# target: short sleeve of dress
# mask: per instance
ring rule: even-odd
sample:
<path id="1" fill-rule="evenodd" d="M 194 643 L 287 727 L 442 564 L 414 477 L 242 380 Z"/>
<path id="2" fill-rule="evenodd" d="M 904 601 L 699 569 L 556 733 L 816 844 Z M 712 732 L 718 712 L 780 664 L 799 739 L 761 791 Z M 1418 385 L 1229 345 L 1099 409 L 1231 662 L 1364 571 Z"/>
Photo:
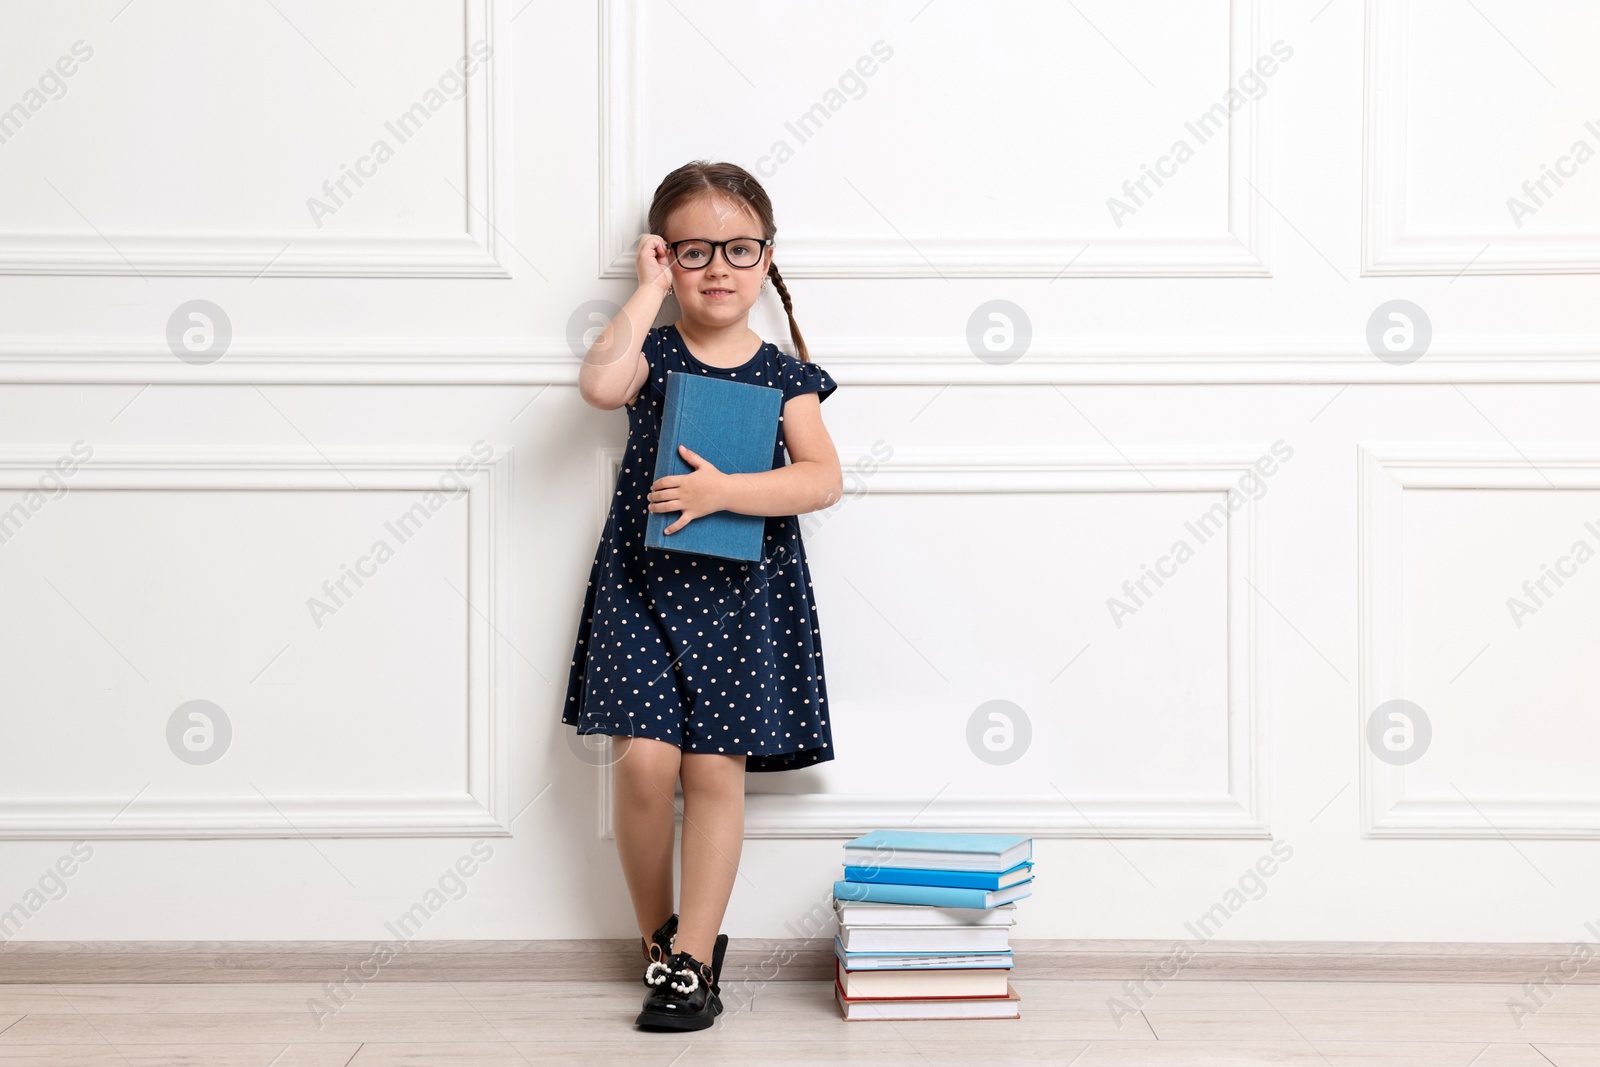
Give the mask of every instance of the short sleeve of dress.
<path id="1" fill-rule="evenodd" d="M 837 384 L 826 370 L 813 362 L 803 361 L 785 354 L 783 361 L 784 372 L 782 376 L 783 401 L 807 393 L 817 393 L 819 402 L 823 401 L 837 389 Z"/>
<path id="2" fill-rule="evenodd" d="M 666 326 L 651 329 L 647 331 L 641 351 L 653 375 L 661 364 L 661 353 L 665 340 Z"/>
<path id="3" fill-rule="evenodd" d="M 664 387 L 657 382 L 659 368 L 662 364 L 662 350 L 664 343 L 665 327 L 648 330 L 639 351 L 649 367 L 648 375 L 628 404 L 630 409 L 634 408 L 640 398 L 648 398 L 653 394 L 664 395 Z"/>

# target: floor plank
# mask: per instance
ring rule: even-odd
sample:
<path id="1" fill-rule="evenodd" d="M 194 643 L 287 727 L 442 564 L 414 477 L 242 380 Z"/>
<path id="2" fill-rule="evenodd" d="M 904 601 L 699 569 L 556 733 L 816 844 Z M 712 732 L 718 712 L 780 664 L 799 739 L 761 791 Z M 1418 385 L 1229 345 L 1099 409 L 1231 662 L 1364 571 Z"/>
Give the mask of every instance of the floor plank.
<path id="1" fill-rule="evenodd" d="M 450 983 L 405 983 L 376 981 L 329 992 L 326 983 L 188 984 L 110 984 L 0 985 L 0 1013 L 53 1014 L 95 1013 L 305 1011 L 313 999 L 337 1011 L 470 1010 L 470 1006 Z M 592 988 L 617 988 L 617 982 L 595 982 Z"/>
<path id="2" fill-rule="evenodd" d="M 1301 1042 L 1200 1042 L 1162 1041 L 1151 1044 L 1109 1043 L 1092 1045 L 1071 1067 L 1303 1067 L 1550 1067 L 1549 1062 L 1527 1044 L 1392 1043 L 1326 1042 L 1313 1047 Z"/>
<path id="3" fill-rule="evenodd" d="M 368 1041 L 496 1042 L 505 1040 L 477 1012 L 347 1012 L 326 1020 L 320 1030 L 306 1012 L 191 1012 L 49 1015 L 29 1015 L 0 1035 L 0 1046 L 38 1044 L 97 1044 L 102 1045 L 272 1043 L 278 1044 L 359 1043 Z"/>
<path id="4" fill-rule="evenodd" d="M 1146 1010 L 1146 1017 L 1160 1040 L 1249 1040 L 1280 1041 L 1301 1039 L 1316 1044 L 1329 1041 L 1526 1043 L 1545 1042 L 1600 1044 L 1600 1015 L 1548 1012 L 1523 1020 L 1520 1027 L 1505 1010 L 1477 1012 L 1447 1012 L 1420 1010 L 1408 1012 L 1312 1011 L 1293 1008 L 1286 1010 L 1232 1011 Z"/>
<path id="5" fill-rule="evenodd" d="M 634 980 L 422 982 L 373 981 L 332 995 L 324 982 L 0 985 L 0 1067 L 482 1067 L 516 1067 L 560 1063 L 800 1065 L 869 1062 L 886 1067 L 953 1064 L 1193 1067 L 1269 1064 L 1373 1067 L 1600 1067 L 1600 986 L 1551 987 L 1534 1000 L 1524 987 L 1501 984 L 1177 980 L 1132 987 L 1113 980 L 1021 979 L 1012 981 L 1022 999 L 1021 1019 L 843 1023 L 838 1017 L 830 981 L 770 980 L 727 990 L 728 1009 L 710 1030 L 686 1034 L 639 1031 L 632 1024 L 647 990 Z M 1507 1007 L 1509 998 L 1535 1009 L 1517 1018 Z"/>
<path id="6" fill-rule="evenodd" d="M 173 1067 L 345 1067 L 361 1046 L 354 1044 L 302 1045 L 263 1044 L 155 1045 L 125 1046 L 45 1045 L 0 1047 L 0 1067 Z"/>

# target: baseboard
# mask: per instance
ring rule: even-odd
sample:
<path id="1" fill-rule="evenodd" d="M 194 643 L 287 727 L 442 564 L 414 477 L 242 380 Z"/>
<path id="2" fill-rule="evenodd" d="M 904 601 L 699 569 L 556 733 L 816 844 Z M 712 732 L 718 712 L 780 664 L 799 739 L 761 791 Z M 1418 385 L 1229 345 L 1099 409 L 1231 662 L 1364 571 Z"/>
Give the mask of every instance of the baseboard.
<path id="1" fill-rule="evenodd" d="M 0 945 L 0 983 L 186 983 L 297 982 L 362 984 L 374 980 L 407 982 L 547 980 L 553 975 L 588 980 L 636 980 L 643 960 L 642 945 L 626 939 L 579 940 L 355 942 L 72 942 L 16 941 Z M 1141 940 L 1033 940 L 1014 941 L 1017 979 L 1123 980 L 1140 978 L 1173 979 L 1523 983 L 1557 967 L 1568 983 L 1600 984 L 1600 974 L 1589 968 L 1565 977 L 1578 946 L 1564 943 L 1210 942 L 1203 944 Z M 834 971 L 831 940 L 741 938 L 730 943 L 723 981 L 828 980 Z"/>

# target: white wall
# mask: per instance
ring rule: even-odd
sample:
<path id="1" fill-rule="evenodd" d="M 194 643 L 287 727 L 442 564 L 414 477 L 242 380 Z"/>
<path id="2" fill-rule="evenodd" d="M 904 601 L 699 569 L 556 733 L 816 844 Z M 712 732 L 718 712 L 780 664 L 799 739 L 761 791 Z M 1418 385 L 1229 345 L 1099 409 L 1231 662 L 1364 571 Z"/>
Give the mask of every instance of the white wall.
<path id="1" fill-rule="evenodd" d="M 1576 0 L 1049 3 L 837 2 L 781 13 L 689 0 L 552 5 L 506 0 L 33 3 L 0 14 L 0 513 L 19 503 L 0 556 L 0 910 L 24 902 L 26 939 L 372 938 L 446 879 L 423 938 L 623 937 L 633 928 L 603 801 L 606 774 L 578 757 L 558 717 L 581 598 L 626 423 L 581 403 L 571 342 L 594 301 L 623 300 L 650 190 L 691 157 L 735 159 L 762 175 L 778 210 L 778 255 L 813 355 L 843 386 L 823 409 L 855 492 L 806 526 L 834 708 L 837 760 L 809 771 L 750 776 L 749 838 L 726 929 L 734 936 L 791 936 L 832 885 L 843 839 L 884 824 L 1033 833 L 1039 862 L 1020 937 L 1168 937 L 1220 900 L 1239 905 L 1217 937 L 1358 940 L 1579 940 L 1600 916 L 1594 648 L 1600 592 L 1595 271 L 1600 268 L 1599 14 Z M 1401 697 L 1424 708 L 1433 734 L 1421 759 L 1396 766 L 1365 741 L 1371 712 Z M 220 706 L 232 730 L 221 759 L 191 764 L 169 746 L 168 721 L 193 699 Z M 195 299 L 219 306 L 232 329 L 222 356 L 174 354 L 168 320 Z M 967 739 L 980 706 L 1011 701 L 1030 731 L 1007 764 L 982 760 Z M 1368 324 L 1393 299 L 1422 308 L 1427 349 L 1375 355 Z M 990 301 L 1010 302 L 1011 349 L 984 349 Z M 466 93 L 430 94 L 463 55 L 474 62 Z M 1276 839 L 1294 850 L 1267 878 L 1247 874 Z M 322 191 L 349 167 L 367 175 L 336 203 Z M 323 588 L 360 563 L 368 576 L 335 598 Z M 755 326 L 786 342 L 775 299 Z M 404 143 L 386 124 L 421 104 Z M 454 468 L 469 491 L 437 493 Z M 1229 119 L 1202 141 L 1202 115 Z M 1212 508 L 1226 530 L 1196 533 Z"/>

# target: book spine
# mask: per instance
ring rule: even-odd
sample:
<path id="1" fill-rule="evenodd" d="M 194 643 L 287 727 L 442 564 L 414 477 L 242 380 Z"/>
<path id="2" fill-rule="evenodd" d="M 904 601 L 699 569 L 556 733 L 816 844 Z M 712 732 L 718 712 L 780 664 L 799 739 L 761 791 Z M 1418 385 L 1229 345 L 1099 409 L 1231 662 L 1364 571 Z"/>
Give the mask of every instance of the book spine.
<path id="1" fill-rule="evenodd" d="M 853 882 L 841 880 L 834 883 L 834 894 L 837 899 L 933 905 L 950 907 L 987 908 L 987 891 L 977 889 Z"/>
<path id="2" fill-rule="evenodd" d="M 986 872 L 967 872 L 921 868 L 897 868 L 850 866 L 845 867 L 846 881 L 865 883 L 913 885 L 995 890 L 999 888 L 999 874 Z"/>
<path id="3" fill-rule="evenodd" d="M 1002 854 L 976 850 L 930 848 L 922 845 L 915 849 L 892 846 L 876 846 L 868 848 L 844 848 L 843 862 L 854 865 L 907 868 L 954 869 L 944 862 L 945 857 L 959 857 L 963 860 L 982 857 L 984 864 L 966 869 L 1000 873 L 1033 860 L 1031 852 L 1016 859 L 1008 866 L 1001 866 Z"/>
<path id="4" fill-rule="evenodd" d="M 866 851 L 886 848 L 903 851 L 951 852 L 997 858 L 1012 848 L 1024 845 L 1031 856 L 1032 837 L 1024 835 L 998 835 L 978 833 L 913 831 L 907 830 L 877 830 L 845 843 L 844 848 Z"/>
<path id="5" fill-rule="evenodd" d="M 670 456 L 676 454 L 678 442 L 678 427 L 681 420 L 682 396 L 682 386 L 677 373 L 668 371 L 665 394 L 663 422 L 659 440 L 653 481 L 658 481 L 670 472 Z M 668 513 L 648 512 L 646 546 L 664 547 L 664 531 L 668 518 Z"/>

